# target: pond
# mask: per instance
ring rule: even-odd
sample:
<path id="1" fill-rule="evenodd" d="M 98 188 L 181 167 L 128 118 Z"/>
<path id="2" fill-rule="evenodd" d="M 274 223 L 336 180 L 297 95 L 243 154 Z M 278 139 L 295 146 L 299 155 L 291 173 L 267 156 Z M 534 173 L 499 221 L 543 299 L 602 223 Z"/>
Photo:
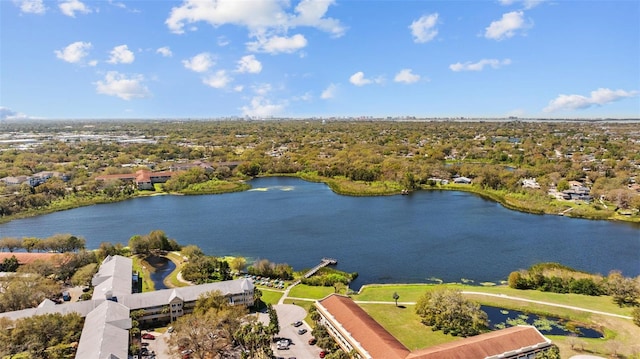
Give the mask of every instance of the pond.
<path id="1" fill-rule="evenodd" d="M 153 267 L 150 270 L 150 278 L 154 284 L 156 290 L 162 289 L 166 289 L 168 287 L 164 284 L 164 280 L 176 267 L 174 262 L 165 257 L 157 256 L 147 257 L 146 261 Z"/>
<path id="2" fill-rule="evenodd" d="M 490 328 L 494 330 L 517 325 L 534 325 L 542 334 L 549 335 L 561 335 L 563 336 L 574 335 L 585 338 L 602 338 L 603 334 L 596 330 L 591 328 L 576 325 L 563 319 L 551 317 L 542 317 L 534 314 L 521 312 L 516 310 L 509 310 L 502 308 L 487 306 L 481 306 L 482 310 L 487 313 L 490 323 Z"/>

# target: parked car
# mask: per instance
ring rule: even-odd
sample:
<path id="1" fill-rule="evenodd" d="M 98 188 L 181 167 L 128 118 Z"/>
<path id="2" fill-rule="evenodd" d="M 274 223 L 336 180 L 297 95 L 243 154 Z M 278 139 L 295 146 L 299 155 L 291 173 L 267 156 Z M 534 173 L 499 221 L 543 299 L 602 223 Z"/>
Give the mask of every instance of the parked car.
<path id="1" fill-rule="evenodd" d="M 298 327 L 302 325 L 303 324 L 302 321 L 297 321 L 293 323 L 293 325 L 294 327 Z"/>
<path id="2" fill-rule="evenodd" d="M 174 327 L 171 326 L 167 328 L 167 332 L 170 333 L 172 333 L 174 331 Z"/>
<path id="3" fill-rule="evenodd" d="M 319 355 L 320 358 L 325 358 L 325 356 L 329 353 L 327 352 L 323 350 L 323 351 L 320 352 Z"/>
<path id="4" fill-rule="evenodd" d="M 307 331 L 307 329 L 299 329 L 298 332 L 299 335 L 302 335 L 306 333 Z"/>
<path id="5" fill-rule="evenodd" d="M 313 338 L 309 339 L 308 344 L 311 345 L 315 345 L 317 341 L 316 338 L 311 337 Z"/>
<path id="6" fill-rule="evenodd" d="M 149 333 L 146 333 L 142 335 L 142 339 L 153 340 L 155 339 L 155 336 L 153 334 Z"/>

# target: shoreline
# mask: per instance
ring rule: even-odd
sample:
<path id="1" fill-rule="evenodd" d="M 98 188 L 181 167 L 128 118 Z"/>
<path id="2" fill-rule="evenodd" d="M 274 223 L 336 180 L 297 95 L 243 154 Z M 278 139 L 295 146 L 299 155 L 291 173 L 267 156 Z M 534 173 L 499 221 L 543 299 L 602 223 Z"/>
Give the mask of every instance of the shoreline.
<path id="1" fill-rule="evenodd" d="M 569 218 L 575 218 L 640 224 L 640 213 L 632 216 L 625 216 L 619 215 L 614 212 L 603 213 L 607 216 L 600 216 L 577 213 L 573 209 L 581 207 L 572 202 L 564 203 L 554 200 L 553 204 L 561 207 L 552 209 L 544 208 L 537 208 L 533 205 L 527 206 L 509 200 L 507 196 L 516 194 L 509 192 L 501 193 L 497 191 L 491 191 L 484 189 L 480 189 L 471 185 L 450 185 L 423 186 L 413 191 L 457 191 L 475 194 L 485 199 L 493 201 L 508 209 L 525 213 L 541 215 L 562 215 Z M 312 175 L 307 173 L 298 173 L 294 174 L 276 174 L 257 176 L 253 178 L 274 177 L 293 177 L 307 182 L 322 183 L 329 187 L 337 195 L 360 197 L 404 195 L 403 190 L 399 184 L 393 185 L 385 183 L 379 186 L 375 183 L 360 183 L 349 180 L 343 180 Z M 0 217 L 0 225 L 18 219 L 34 217 L 87 206 L 120 202 L 141 197 L 147 197 L 169 195 L 176 195 L 180 196 L 189 195 L 213 195 L 247 191 L 253 188 L 247 181 L 238 181 L 238 187 L 214 192 L 209 191 L 181 193 L 165 192 L 140 192 L 130 197 L 116 199 L 100 198 L 96 201 L 81 202 L 74 206 L 68 205 L 57 208 L 46 208 L 38 210 L 25 212 L 6 217 Z M 359 188 L 361 192 L 355 192 L 344 189 L 346 185 Z"/>

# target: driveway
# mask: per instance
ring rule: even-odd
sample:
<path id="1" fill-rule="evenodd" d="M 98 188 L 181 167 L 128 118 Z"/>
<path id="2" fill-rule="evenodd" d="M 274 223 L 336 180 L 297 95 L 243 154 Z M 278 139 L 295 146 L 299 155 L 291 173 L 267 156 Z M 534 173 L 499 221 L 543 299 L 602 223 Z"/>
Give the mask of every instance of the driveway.
<path id="1" fill-rule="evenodd" d="M 280 331 L 277 336 L 281 338 L 285 338 L 290 340 L 289 350 L 278 350 L 274 342 L 272 346 L 273 351 L 276 358 L 281 357 L 285 358 L 308 359 L 319 358 L 319 354 L 321 349 L 314 345 L 309 345 L 308 341 L 312 338 L 311 329 L 304 321 L 307 314 L 304 308 L 291 304 L 279 304 L 273 306 L 277 313 L 280 327 Z M 291 324 L 297 321 L 303 321 L 302 325 L 296 328 Z M 299 329 L 307 329 L 306 333 L 302 335 L 297 334 Z"/>

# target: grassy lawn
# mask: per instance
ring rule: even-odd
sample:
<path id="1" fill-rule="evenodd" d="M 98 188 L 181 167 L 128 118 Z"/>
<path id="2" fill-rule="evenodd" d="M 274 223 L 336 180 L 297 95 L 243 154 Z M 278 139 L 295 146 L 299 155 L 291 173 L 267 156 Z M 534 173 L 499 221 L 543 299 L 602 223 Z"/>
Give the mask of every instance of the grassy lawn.
<path id="1" fill-rule="evenodd" d="M 131 257 L 133 264 L 133 270 L 139 273 L 141 277 L 142 281 L 142 292 L 154 291 L 155 287 L 150 277 L 150 270 L 151 266 L 145 261 L 136 255 Z"/>
<path id="2" fill-rule="evenodd" d="M 512 299 L 478 295 L 467 295 L 467 297 L 481 304 L 565 318 L 602 330 L 606 340 L 581 338 L 575 339 L 565 336 L 548 336 L 560 348 L 562 357 L 588 353 L 604 356 L 610 355 L 613 347 L 618 347 L 618 352 L 623 354 L 625 358 L 633 358 L 634 351 L 640 351 L 636 339 L 640 337 L 640 330 L 631 320 L 539 304 L 523 302 Z M 439 332 L 432 333 L 428 328 L 422 326 L 411 305 L 400 311 L 392 304 L 370 304 L 363 303 L 358 304 L 391 333 L 410 349 L 421 348 L 447 341 L 456 340 Z M 609 296 L 595 297 L 580 295 L 517 290 L 504 286 L 482 287 L 457 284 L 445 284 L 445 286 L 465 291 L 482 292 L 507 295 L 515 297 L 567 305 L 617 314 L 631 315 L 631 308 L 618 308 Z M 399 302 L 415 302 L 425 291 L 436 289 L 439 285 L 377 285 L 364 287 L 360 294 L 352 296 L 355 301 L 385 301 L 393 303 L 393 292 L 399 293 Z"/>
<path id="3" fill-rule="evenodd" d="M 334 293 L 334 287 L 329 287 L 311 286 L 300 284 L 291 289 L 289 297 L 299 298 L 318 299 L 322 299 L 330 294 Z"/>
<path id="4" fill-rule="evenodd" d="M 188 284 L 179 281 L 177 278 L 178 273 L 182 270 L 183 262 L 182 256 L 177 252 L 170 252 L 164 257 L 166 257 L 176 264 L 176 268 L 165 278 L 164 282 L 167 287 L 178 287 L 187 286 Z"/>
<path id="5" fill-rule="evenodd" d="M 476 292 L 484 292 L 494 294 L 504 294 L 510 296 L 527 299 L 554 303 L 573 306 L 627 316 L 631 316 L 632 308 L 629 307 L 621 308 L 614 304 L 612 298 L 608 296 L 598 296 L 600 297 L 572 294 L 563 294 L 544 292 L 533 290 L 519 290 L 503 286 L 474 286 L 459 284 L 443 284 L 447 287 L 463 291 Z M 414 302 L 428 290 L 432 290 L 439 287 L 439 285 L 425 284 L 417 284 L 413 285 L 379 285 L 365 286 L 358 295 L 353 296 L 354 300 L 365 301 L 393 301 L 393 293 L 397 292 L 400 297 L 399 302 Z M 483 297 L 480 295 L 466 295 L 470 298 L 483 304 L 487 302 L 505 302 L 493 297 Z M 513 302 L 511 299 L 506 301 Z"/>
<path id="6" fill-rule="evenodd" d="M 404 345 L 411 350 L 420 349 L 439 344 L 454 341 L 461 338 L 443 334 L 440 330 L 435 332 L 428 327 L 422 324 L 419 317 L 415 312 L 414 306 L 398 307 L 392 304 L 361 304 L 360 306 L 372 317 L 386 329 Z"/>
<path id="7" fill-rule="evenodd" d="M 261 298 L 263 302 L 274 305 L 278 303 L 283 294 L 283 292 L 279 291 L 269 290 L 261 288 L 260 289 L 262 293 L 262 297 Z"/>

